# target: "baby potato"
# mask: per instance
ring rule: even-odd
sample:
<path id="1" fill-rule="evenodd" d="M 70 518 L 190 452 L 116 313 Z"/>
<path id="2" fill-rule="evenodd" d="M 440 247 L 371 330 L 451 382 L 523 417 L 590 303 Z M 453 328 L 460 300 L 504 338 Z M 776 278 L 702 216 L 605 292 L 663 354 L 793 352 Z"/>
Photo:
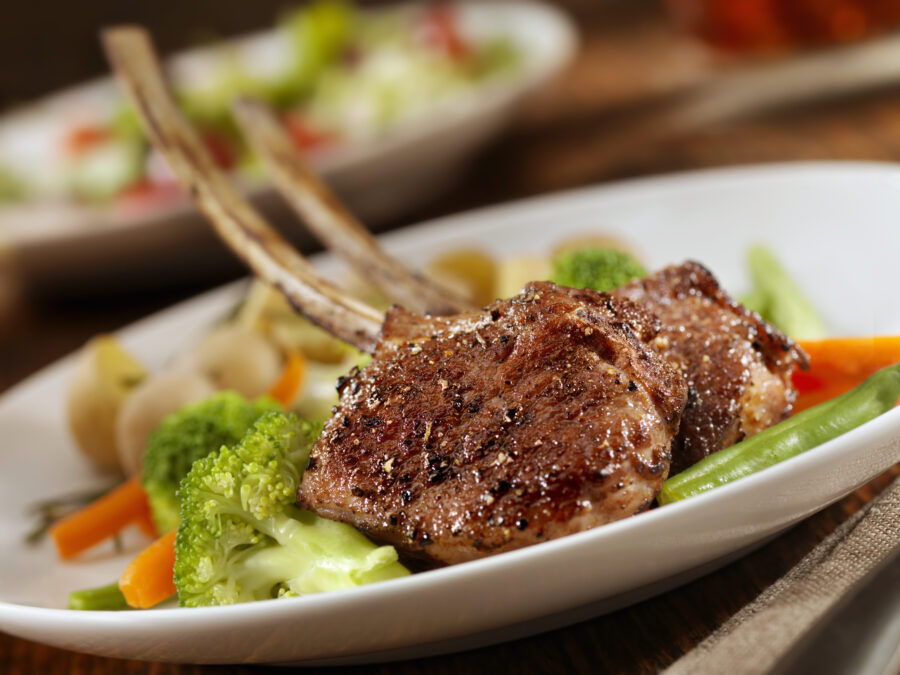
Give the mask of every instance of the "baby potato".
<path id="1" fill-rule="evenodd" d="M 497 264 L 487 253 L 474 249 L 459 249 L 444 254 L 434 259 L 428 266 L 426 271 L 429 277 L 468 298 L 479 306 L 488 304 L 500 296 L 496 295 L 497 275 Z"/>
<path id="2" fill-rule="evenodd" d="M 507 298 L 514 296 L 530 281 L 545 280 L 549 278 L 551 273 L 551 266 L 548 260 L 541 258 L 522 257 L 501 261 L 498 266 L 497 271 L 496 297 Z"/>
<path id="3" fill-rule="evenodd" d="M 254 330 L 238 324 L 225 324 L 214 329 L 189 351 L 177 360 L 177 370 L 188 370 L 196 372 L 207 378 L 217 390 L 228 389 L 236 391 L 249 399 L 265 394 L 277 380 L 282 370 L 283 360 L 281 353 L 271 342 Z"/>
<path id="4" fill-rule="evenodd" d="M 80 352 L 75 374 L 69 388 L 66 407 L 69 427 L 81 452 L 96 466 L 104 470 L 121 471 L 116 441 L 115 424 L 120 408 L 131 393 L 148 374 L 143 366 L 120 346 L 116 339 L 110 336 L 98 336 L 87 343 Z"/>
<path id="5" fill-rule="evenodd" d="M 142 468 L 142 459 L 149 436 L 165 417 L 189 403 L 201 400 L 213 394 L 216 389 L 207 378 L 198 373 L 187 371 L 173 371 L 148 378 L 136 388 L 122 405 L 115 423 L 115 434 L 119 463 L 127 476 L 139 474 Z"/>

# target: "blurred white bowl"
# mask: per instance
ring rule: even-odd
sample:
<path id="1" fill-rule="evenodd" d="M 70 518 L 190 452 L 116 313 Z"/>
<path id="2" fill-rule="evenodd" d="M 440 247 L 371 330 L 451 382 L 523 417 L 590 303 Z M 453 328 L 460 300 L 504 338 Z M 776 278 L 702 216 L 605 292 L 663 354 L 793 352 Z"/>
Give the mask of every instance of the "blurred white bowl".
<path id="1" fill-rule="evenodd" d="M 403 123 L 379 139 L 348 144 L 315 160 L 317 169 L 359 217 L 370 224 L 390 219 L 432 198 L 459 176 L 465 163 L 509 122 L 524 98 L 549 80 L 569 61 L 577 45 L 576 31 L 567 16 L 555 8 L 538 2 L 462 2 L 456 5 L 463 34 L 473 38 L 503 35 L 515 45 L 522 58 L 516 72 L 489 81 L 436 105 L 434 112 Z M 165 275 L 179 279 L 207 274 L 211 268 L 231 261 L 187 199 L 179 199 L 141 212 L 50 201 L 34 201 L 0 208 L 0 252 L 6 252 L 17 274 L 25 283 L 46 287 L 96 286 L 114 279 L 119 283 L 140 278 L 149 281 L 159 277 L 158 264 L 165 260 Z M 93 110 L 107 110 L 120 95 L 114 80 L 106 78 L 62 92 L 0 119 L 0 147 L 45 135 L 49 129 L 58 128 L 61 114 L 71 118 L 73 109 L 89 116 Z M 190 72 L 221 48 L 253 51 L 256 55 L 279 52 L 264 47 L 277 39 L 275 30 L 232 40 L 217 47 L 184 52 L 169 63 L 176 72 Z M 244 182 L 241 189 L 273 220 L 292 223 L 286 233 L 297 242 L 308 241 L 301 225 L 291 220 L 284 205 L 269 184 Z M 36 142 L 35 158 L 21 160 L 38 162 L 41 142 Z M 45 138 L 44 144 L 60 139 Z"/>

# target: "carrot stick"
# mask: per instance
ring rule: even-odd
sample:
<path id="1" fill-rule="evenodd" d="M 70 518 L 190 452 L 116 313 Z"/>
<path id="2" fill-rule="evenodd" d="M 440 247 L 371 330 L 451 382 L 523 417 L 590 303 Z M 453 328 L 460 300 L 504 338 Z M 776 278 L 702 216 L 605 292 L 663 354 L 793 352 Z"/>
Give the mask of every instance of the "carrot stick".
<path id="1" fill-rule="evenodd" d="M 290 357 L 279 379 L 269 391 L 269 395 L 279 401 L 283 406 L 288 407 L 293 403 L 303 383 L 306 366 L 305 360 L 301 354 L 295 352 Z"/>
<path id="2" fill-rule="evenodd" d="M 138 478 L 133 478 L 76 512 L 64 518 L 52 526 L 49 531 L 60 556 L 65 559 L 71 558 L 98 543 L 116 534 L 126 526 L 149 510 L 146 495 Z"/>
<path id="3" fill-rule="evenodd" d="M 158 531 L 154 522 L 149 508 L 145 512 L 141 513 L 134 521 L 134 524 L 145 534 L 150 538 L 155 539 L 159 537 Z"/>
<path id="4" fill-rule="evenodd" d="M 810 357 L 812 370 L 828 369 L 834 373 L 856 377 L 863 373 L 863 380 L 871 373 L 900 361 L 900 336 L 868 336 L 866 337 L 841 337 L 818 340 L 800 341 L 800 345 Z"/>
<path id="5" fill-rule="evenodd" d="M 175 541 L 177 530 L 173 530 L 155 541 L 134 558 L 125 570 L 119 580 L 119 587 L 126 601 L 130 607 L 142 609 L 153 607 L 176 593 L 173 577 L 175 560 Z"/>
<path id="6" fill-rule="evenodd" d="M 818 340 L 800 341 L 800 345 L 810 357 L 810 369 L 806 371 L 796 371 L 792 377 L 793 383 L 799 394 L 793 410 L 798 412 L 835 397 L 853 388 L 878 370 L 900 361 L 900 336 L 869 336 L 865 337 L 841 337 Z"/>

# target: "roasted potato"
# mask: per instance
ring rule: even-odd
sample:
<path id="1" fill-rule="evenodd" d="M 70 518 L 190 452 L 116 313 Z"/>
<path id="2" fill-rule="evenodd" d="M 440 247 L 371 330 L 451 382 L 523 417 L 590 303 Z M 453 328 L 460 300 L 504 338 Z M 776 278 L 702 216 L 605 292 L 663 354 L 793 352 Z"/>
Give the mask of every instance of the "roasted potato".
<path id="1" fill-rule="evenodd" d="M 67 416 L 69 426 L 79 448 L 89 460 L 99 468 L 112 471 L 121 471 L 115 431 L 116 418 L 122 405 L 131 393 L 145 378 L 147 373 L 144 367 L 120 346 L 116 339 L 110 336 L 97 336 L 87 343 L 80 352 L 75 373 L 69 388 L 67 400 Z"/>

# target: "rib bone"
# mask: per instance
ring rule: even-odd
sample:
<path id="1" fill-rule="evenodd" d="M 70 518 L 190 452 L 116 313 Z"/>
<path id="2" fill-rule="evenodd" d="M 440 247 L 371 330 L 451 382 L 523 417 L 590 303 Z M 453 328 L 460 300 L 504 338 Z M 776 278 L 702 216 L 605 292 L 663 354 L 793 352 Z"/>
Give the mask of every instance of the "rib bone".
<path id="1" fill-rule="evenodd" d="M 380 335 L 383 316 L 372 308 L 349 297 L 337 287 L 321 279 L 305 259 L 268 224 L 257 211 L 242 198 L 216 164 L 204 145 L 180 112 L 167 88 L 160 64 L 146 30 L 136 27 L 117 27 L 103 32 L 103 41 L 108 58 L 135 106 L 153 143 L 163 155 L 181 184 L 210 221 L 221 238 L 259 277 L 281 291 L 295 308 L 328 332 L 364 351 L 372 352 Z"/>
<path id="2" fill-rule="evenodd" d="M 315 235 L 328 249 L 344 258 L 353 268 L 375 284 L 391 299 L 412 310 L 439 315 L 453 314 L 474 308 L 470 302 L 400 263 L 385 252 L 370 233 L 340 202 L 324 183 L 309 168 L 291 141 L 281 122 L 271 109 L 260 101 L 245 98 L 237 101 L 233 107 L 235 118 L 252 148 L 266 163 L 280 192 Z"/>

